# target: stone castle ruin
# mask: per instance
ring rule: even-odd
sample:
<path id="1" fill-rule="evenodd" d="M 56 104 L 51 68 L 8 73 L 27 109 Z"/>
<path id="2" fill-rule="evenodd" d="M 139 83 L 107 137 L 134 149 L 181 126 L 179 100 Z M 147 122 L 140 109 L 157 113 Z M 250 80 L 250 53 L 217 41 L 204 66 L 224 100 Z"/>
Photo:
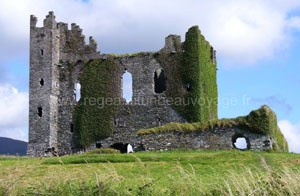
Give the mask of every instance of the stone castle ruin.
<path id="1" fill-rule="evenodd" d="M 55 154 L 62 155 L 75 153 L 79 151 L 105 147 L 113 147 L 122 151 L 127 144 L 131 145 L 134 151 L 145 150 L 166 150 L 178 148 L 187 149 L 234 149 L 237 138 L 244 137 L 247 142 L 247 150 L 269 150 L 288 151 L 287 144 L 277 125 L 276 116 L 272 110 L 266 106 L 252 112 L 247 116 L 234 119 L 224 119 L 218 120 L 217 111 L 218 99 L 216 77 L 217 68 L 216 61 L 216 53 L 212 46 L 207 42 L 197 26 L 191 27 L 186 34 L 185 41 L 181 42 L 180 36 L 170 34 L 165 40 L 165 45 L 160 51 L 121 55 L 109 54 L 103 54 L 97 51 L 97 44 L 93 38 L 89 37 L 89 43 L 85 44 L 85 38 L 79 26 L 72 23 L 70 31 L 66 23 L 56 22 L 53 12 L 49 12 L 42 27 L 37 27 L 37 17 L 31 16 L 30 22 L 30 75 L 29 142 L 27 152 L 29 156 L 50 156 Z M 122 83 L 123 75 L 126 71 L 132 75 L 132 100 L 128 103 L 123 97 Z M 79 99 L 75 92 L 79 83 L 81 87 Z"/>

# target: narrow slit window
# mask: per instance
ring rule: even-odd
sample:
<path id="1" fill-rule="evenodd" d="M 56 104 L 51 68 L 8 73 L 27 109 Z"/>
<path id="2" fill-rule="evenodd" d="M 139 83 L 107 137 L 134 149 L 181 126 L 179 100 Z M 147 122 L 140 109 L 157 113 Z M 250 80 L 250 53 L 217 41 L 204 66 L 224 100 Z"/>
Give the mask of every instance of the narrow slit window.
<path id="1" fill-rule="evenodd" d="M 210 59 L 211 57 L 211 62 L 214 63 L 215 61 L 215 52 L 212 46 L 210 49 L 210 57 L 211 55 Z"/>
<path id="2" fill-rule="evenodd" d="M 154 74 L 154 89 L 155 93 L 164 93 L 162 92 L 166 91 L 166 78 L 164 72 L 164 70 L 162 69 L 157 69 Z"/>
<path id="3" fill-rule="evenodd" d="M 74 131 L 74 124 L 72 123 L 70 123 L 70 132 L 73 133 Z"/>
<path id="4" fill-rule="evenodd" d="M 44 50 L 42 48 L 40 52 L 41 56 L 45 55 L 44 54 Z"/>
<path id="5" fill-rule="evenodd" d="M 125 71 L 124 75 L 123 73 L 122 82 L 123 87 L 122 90 L 123 98 L 126 99 L 126 102 L 130 102 L 132 99 L 132 77 L 131 73 L 130 73 L 127 71 Z"/>
<path id="6" fill-rule="evenodd" d="M 44 79 L 42 77 L 40 80 L 40 86 L 44 86 Z"/>
<path id="7" fill-rule="evenodd" d="M 188 84 L 186 85 L 186 89 L 188 92 L 191 91 L 191 86 L 192 85 Z"/>
<path id="8" fill-rule="evenodd" d="M 42 107 L 38 107 L 38 116 L 41 117 L 43 116 L 43 108 Z"/>
<path id="9" fill-rule="evenodd" d="M 75 98 L 77 102 L 80 100 L 81 96 L 81 86 L 79 82 L 78 81 L 75 85 Z"/>

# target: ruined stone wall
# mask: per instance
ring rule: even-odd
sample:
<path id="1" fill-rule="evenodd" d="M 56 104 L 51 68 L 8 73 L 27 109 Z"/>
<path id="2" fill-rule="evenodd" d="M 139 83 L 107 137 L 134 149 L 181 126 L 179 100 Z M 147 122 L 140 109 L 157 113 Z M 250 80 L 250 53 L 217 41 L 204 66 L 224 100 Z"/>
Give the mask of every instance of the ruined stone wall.
<path id="1" fill-rule="evenodd" d="M 184 71 L 183 56 L 184 52 L 181 41 L 180 36 L 172 35 L 167 37 L 165 45 L 161 51 L 157 52 L 140 53 L 135 55 L 118 56 L 106 54 L 101 54 L 97 50 L 97 44 L 91 36 L 88 44 L 85 43 L 85 38 L 80 27 L 73 22 L 69 30 L 67 23 L 57 22 L 52 11 L 46 18 L 42 27 L 37 27 L 37 18 L 31 15 L 30 34 L 30 103 L 28 156 L 46 156 L 58 153 L 60 155 L 69 154 L 80 150 L 77 145 L 78 127 L 74 121 L 74 112 L 79 104 L 76 100 L 75 93 L 75 83 L 80 82 L 80 78 L 85 72 L 85 68 L 91 62 L 99 60 L 104 61 L 111 60 L 118 65 L 120 70 L 127 71 L 132 74 L 132 86 L 133 94 L 131 103 L 126 103 L 122 101 L 115 116 L 111 119 L 113 126 L 111 137 L 97 142 L 107 147 L 115 143 L 131 143 L 136 147 L 140 142 L 136 134 L 139 129 L 145 129 L 163 125 L 172 122 L 187 122 L 187 118 L 171 105 L 166 104 L 167 99 L 178 95 L 182 97 L 189 94 L 185 84 L 182 80 L 181 75 Z M 157 70 L 166 70 L 166 91 L 158 93 L 155 92 L 154 76 Z M 207 53 L 203 54 L 208 62 L 204 65 L 211 66 L 212 71 L 216 69 L 215 56 Z M 118 72 L 113 79 L 118 81 L 117 83 L 122 83 L 122 77 Z M 118 96 L 122 99 L 122 87 L 116 84 Z M 205 51 L 211 49 L 215 53 L 209 43 L 205 41 Z M 39 116 L 39 108 L 42 108 L 43 115 Z M 203 49 L 198 46 L 199 56 Z M 158 56 L 163 57 L 164 62 L 160 61 Z M 211 88 L 207 84 L 205 88 Z M 190 113 L 187 109 L 184 113 Z M 178 94 L 171 93 L 176 91 Z M 43 79 L 43 85 L 40 84 Z"/>
<path id="2" fill-rule="evenodd" d="M 137 135 L 137 131 L 145 127 L 150 128 L 163 125 L 172 122 L 186 122 L 186 120 L 179 116 L 177 112 L 173 110 L 170 106 L 160 105 L 150 105 L 146 106 L 138 105 L 134 106 L 128 105 L 122 105 L 121 108 L 120 113 L 116 116 L 115 121 L 115 129 L 112 134 L 112 136 L 104 140 L 99 141 L 103 147 L 109 147 L 115 143 L 130 144 L 134 147 L 135 150 L 141 147 L 142 145 L 140 138 Z"/>
<path id="3" fill-rule="evenodd" d="M 216 128 L 212 130 L 198 131 L 189 132 L 189 131 L 181 132 L 183 131 L 174 131 L 159 133 L 139 134 L 140 140 L 146 150 L 153 151 L 164 151 L 174 149 L 232 149 L 236 148 L 234 144 L 237 138 L 242 137 L 246 139 L 247 143 L 247 150 L 263 151 L 267 151 L 272 149 L 272 141 L 270 136 L 266 135 L 253 133 L 234 127 L 226 127 L 222 128 Z"/>
<path id="4" fill-rule="evenodd" d="M 132 89 L 133 93 L 131 102 L 127 103 L 126 104 L 125 99 L 119 107 L 119 111 L 113 120 L 114 124 L 114 128 L 110 137 L 106 139 L 97 142 L 103 147 L 109 147 L 116 143 L 124 143 L 122 144 L 131 143 L 136 149 L 141 145 L 137 138 L 136 132 L 142 128 L 150 128 L 163 125 L 172 122 L 186 122 L 186 120 L 182 117 L 169 105 L 165 104 L 167 98 L 164 92 L 162 93 L 155 93 L 154 88 L 154 72 L 158 69 L 162 68 L 154 56 L 154 53 L 143 53 L 132 56 L 116 57 L 115 58 L 122 70 L 127 71 L 132 74 Z M 122 80 L 122 78 L 117 78 L 117 80 Z M 102 58 L 106 58 L 104 55 Z"/>
<path id="5" fill-rule="evenodd" d="M 89 39 L 89 43 L 87 46 L 85 43 L 85 37 L 82 33 L 82 29 L 77 25 L 73 23 L 70 30 L 68 28 L 68 24 L 59 22 L 57 25 L 60 33 L 60 60 L 58 65 L 59 69 L 59 79 L 60 89 L 58 103 L 58 139 L 58 148 L 57 153 L 61 155 L 66 154 L 72 153 L 76 151 L 76 135 L 74 121 L 73 117 L 75 108 L 77 104 L 75 91 L 75 87 L 76 83 L 79 83 L 79 78 L 84 69 L 85 64 L 90 60 L 100 58 L 100 54 L 97 50 L 97 44 L 91 36 Z"/>

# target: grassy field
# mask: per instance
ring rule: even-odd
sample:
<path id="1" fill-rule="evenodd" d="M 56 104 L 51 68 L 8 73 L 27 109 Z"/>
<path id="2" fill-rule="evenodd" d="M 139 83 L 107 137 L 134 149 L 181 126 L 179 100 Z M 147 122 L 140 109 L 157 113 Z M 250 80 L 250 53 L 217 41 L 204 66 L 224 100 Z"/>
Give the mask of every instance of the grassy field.
<path id="1" fill-rule="evenodd" d="M 0 156 L 0 195 L 123 195 L 220 195 L 300 195 L 300 154 L 229 151 L 173 151 L 169 152 L 136 153 L 132 154 L 88 154 L 51 158 L 29 158 Z"/>

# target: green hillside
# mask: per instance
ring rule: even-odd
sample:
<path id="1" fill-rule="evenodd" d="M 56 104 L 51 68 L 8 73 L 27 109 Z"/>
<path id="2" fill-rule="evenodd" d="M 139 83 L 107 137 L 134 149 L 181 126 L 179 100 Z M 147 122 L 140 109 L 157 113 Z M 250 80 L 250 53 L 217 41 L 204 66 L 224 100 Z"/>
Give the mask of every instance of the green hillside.
<path id="1" fill-rule="evenodd" d="M 73 156 L 67 156 L 59 158 L 36 158 L 0 157 L 0 195 L 150 195 L 248 195 L 300 195 L 300 189 L 300 158 L 299 154 L 238 151 L 173 151 L 171 152 L 160 152 L 125 154 L 84 154 Z"/>

